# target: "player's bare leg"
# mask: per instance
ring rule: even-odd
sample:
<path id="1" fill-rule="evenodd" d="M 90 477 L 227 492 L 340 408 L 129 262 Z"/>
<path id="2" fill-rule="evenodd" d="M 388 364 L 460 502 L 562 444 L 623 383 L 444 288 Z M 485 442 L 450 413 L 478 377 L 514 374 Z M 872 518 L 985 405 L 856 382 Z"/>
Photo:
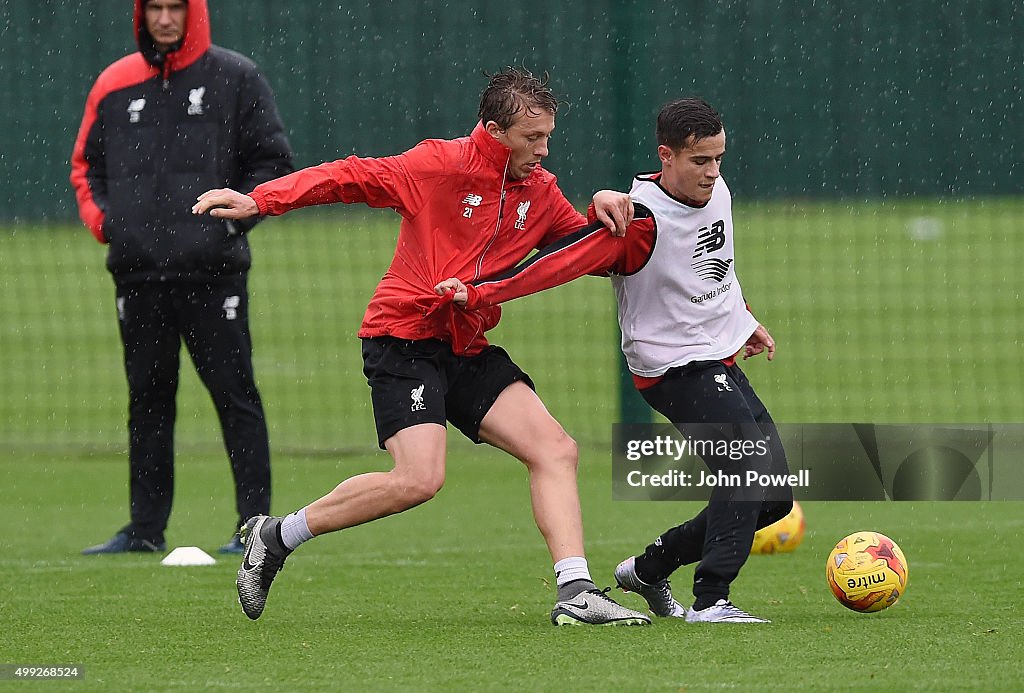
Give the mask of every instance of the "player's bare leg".
<path id="1" fill-rule="evenodd" d="M 439 491 L 445 481 L 446 427 L 436 424 L 426 423 L 404 428 L 383 443 L 394 460 L 394 468 L 387 472 L 372 472 L 351 477 L 340 484 L 331 492 L 306 507 L 306 519 L 310 532 L 315 536 L 357 525 L 406 510 L 429 500 Z"/>
<path id="2" fill-rule="evenodd" d="M 575 442 L 550 414 L 534 391 L 523 382 L 515 382 L 501 393 L 481 423 L 479 435 L 482 440 L 512 455 L 524 463 L 529 473 L 531 499 L 535 521 L 547 544 L 553 561 L 557 562 L 565 558 L 584 555 L 583 530 L 577 484 L 578 451 Z"/>
<path id="3" fill-rule="evenodd" d="M 401 430 L 386 441 L 385 446 L 394 459 L 395 466 L 390 472 L 373 472 L 352 477 L 344 481 L 328 494 L 286 518 L 262 516 L 253 517 L 239 532 L 245 544 L 245 550 L 236 581 L 240 602 L 246 615 L 253 619 L 259 618 L 264 609 L 271 584 L 292 550 L 314 536 L 354 526 L 409 509 L 432 498 L 445 482 L 446 428 L 437 424 L 420 424 Z"/>
<path id="4" fill-rule="evenodd" d="M 535 521 L 547 544 L 554 564 L 559 591 L 552 618 L 554 624 L 643 625 L 651 622 L 645 615 L 620 606 L 595 587 L 584 557 L 582 520 L 576 478 L 578 459 L 576 443 L 550 414 L 534 391 L 522 382 L 515 382 L 501 393 L 481 423 L 479 434 L 481 440 L 507 452 L 523 462 L 528 469 L 532 505 Z"/>

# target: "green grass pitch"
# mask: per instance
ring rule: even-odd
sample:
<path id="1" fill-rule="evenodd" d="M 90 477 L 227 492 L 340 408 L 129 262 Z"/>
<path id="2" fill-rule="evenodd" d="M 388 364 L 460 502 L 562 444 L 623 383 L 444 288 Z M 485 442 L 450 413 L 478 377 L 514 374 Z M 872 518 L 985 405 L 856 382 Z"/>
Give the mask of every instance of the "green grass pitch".
<path id="1" fill-rule="evenodd" d="M 102 538 L 124 518 L 124 463 L 106 456 L 45 461 L 5 457 L 0 464 L 0 486 L 5 490 L 4 549 L 0 558 L 0 595 L 5 631 L 0 657 L 6 663 L 84 665 L 86 690 L 168 690 L 200 687 L 291 690 L 766 690 L 874 690 L 1015 689 L 1022 646 L 1018 595 L 1024 560 L 1012 546 L 1023 525 L 1020 503 L 804 503 L 809 533 L 793 555 L 752 556 L 733 589 L 735 602 L 774 621 L 769 626 L 698 625 L 660 618 L 649 628 L 556 628 L 547 621 L 553 598 L 549 560 L 530 517 L 524 470 L 501 454 L 453 444 L 448 484 L 435 500 L 400 516 L 316 540 L 296 551 L 277 579 L 263 618 L 251 623 L 241 612 L 234 588 L 235 558 L 196 568 L 164 568 L 151 556 L 80 557 L 81 546 Z M 581 478 L 591 568 L 599 584 L 610 584 L 612 567 L 663 530 L 696 510 L 693 504 L 611 502 L 608 484 L 609 466 L 604 450 L 585 449 Z M 901 544 L 911 568 L 908 592 L 896 606 L 876 614 L 855 614 L 836 603 L 824 582 L 824 562 L 833 543 L 850 531 L 867 528 L 883 531 Z M 227 464 L 201 456 L 179 465 L 177 497 L 170 541 L 212 550 L 223 541 L 230 517 Z M 354 472 L 383 466 L 380 453 L 333 460 L 288 457 L 276 459 L 276 508 L 294 508 Z M 675 581 L 677 594 L 688 597 L 690 568 L 682 568 Z M 639 608 L 639 598 L 614 591 L 624 603 Z"/>
<path id="2" fill-rule="evenodd" d="M 738 605 L 773 619 L 771 626 L 696 626 L 660 619 L 650 628 L 568 629 L 548 625 L 553 593 L 550 561 L 530 516 L 525 472 L 515 461 L 452 436 L 448 483 L 437 499 L 409 513 L 314 541 L 295 554 L 279 577 L 262 620 L 250 623 L 236 603 L 233 558 L 205 568 L 166 568 L 147 556 L 80 557 L 80 548 L 108 537 L 126 518 L 125 391 L 110 281 L 102 267 L 103 251 L 80 227 L 20 225 L 0 233 L 0 506 L 5 510 L 0 539 L 0 664 L 79 664 L 87 671 L 81 690 L 173 690 L 201 686 L 250 689 L 485 690 L 1014 689 L 1019 686 L 1021 557 L 1022 503 L 804 503 L 809 535 L 794 555 L 751 558 L 733 589 Z M 776 362 L 752 361 L 744 368 L 777 419 L 783 422 L 1015 422 L 1024 412 L 1021 364 L 1015 353 L 1024 282 L 1019 226 L 1024 200 L 737 203 L 738 268 L 746 298 L 780 344 Z M 251 286 L 256 368 L 272 432 L 276 513 L 294 510 L 358 471 L 387 468 L 387 456 L 375 450 L 368 398 L 354 333 L 373 286 L 388 264 L 397 224 L 388 212 L 342 215 L 301 212 L 255 230 Z M 610 584 L 614 564 L 696 510 L 693 504 L 612 502 L 608 440 L 616 415 L 616 339 L 613 300 L 606 280 L 591 278 L 511 304 L 494 336 L 533 377 L 552 412 L 581 443 L 581 483 L 590 567 L 600 585 Z M 229 474 L 208 398 L 186 365 L 179 400 L 177 490 L 169 542 L 212 550 L 227 538 L 233 520 Z M 894 608 L 871 616 L 851 613 L 834 601 L 824 582 L 824 560 L 835 541 L 858 528 L 879 530 L 899 542 L 910 562 L 910 590 Z M 689 567 L 674 579 L 678 595 L 689 596 Z M 616 594 L 637 607 L 636 596 Z"/>

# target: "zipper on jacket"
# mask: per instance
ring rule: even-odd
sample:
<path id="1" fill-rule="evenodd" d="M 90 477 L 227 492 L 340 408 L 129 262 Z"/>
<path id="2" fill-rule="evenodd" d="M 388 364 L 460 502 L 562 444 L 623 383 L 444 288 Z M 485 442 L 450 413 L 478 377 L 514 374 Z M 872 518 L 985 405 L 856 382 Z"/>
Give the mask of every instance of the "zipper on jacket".
<path id="1" fill-rule="evenodd" d="M 503 188 L 500 199 L 499 209 L 496 226 L 491 238 L 485 246 L 478 259 L 475 270 L 474 276 L 472 282 L 480 278 L 482 270 L 482 266 L 484 258 L 489 249 L 496 239 L 498 234 L 503 216 L 504 205 L 506 197 L 506 192 Z"/>
<path id="2" fill-rule="evenodd" d="M 477 261 L 473 279 L 470 281 L 475 281 L 480 278 L 484 258 L 487 252 L 496 239 L 500 229 L 500 226 L 503 216 L 504 205 L 506 197 L 505 183 L 508 169 L 508 162 L 507 160 L 503 173 L 501 185 L 501 193 L 499 206 L 499 210 L 494 232 L 481 253 Z M 511 152 L 508 159 L 511 160 Z"/>
<path id="3" fill-rule="evenodd" d="M 162 202 L 163 191 L 167 190 L 166 178 L 168 165 L 167 161 L 170 149 L 175 141 L 176 131 L 176 124 L 171 106 L 172 99 L 169 64 L 165 61 L 163 68 L 162 88 L 156 95 L 155 111 L 158 115 L 159 121 L 155 129 L 157 160 L 153 171 L 155 184 L 155 190 L 152 202 L 156 214 L 166 213 L 166 203 Z M 156 268 L 160 281 L 167 281 L 167 273 L 166 260 L 158 260 Z"/>

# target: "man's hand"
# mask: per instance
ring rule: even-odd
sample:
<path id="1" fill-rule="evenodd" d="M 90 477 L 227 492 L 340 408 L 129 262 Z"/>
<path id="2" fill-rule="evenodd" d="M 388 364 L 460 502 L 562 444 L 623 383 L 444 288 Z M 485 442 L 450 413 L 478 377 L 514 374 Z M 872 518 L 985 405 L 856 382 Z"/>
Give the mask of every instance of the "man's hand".
<path id="1" fill-rule="evenodd" d="M 466 305 L 468 298 L 468 290 L 465 284 L 457 278 L 450 278 L 438 283 L 435 287 L 435 292 L 442 296 L 450 292 L 454 294 L 452 299 L 455 304 L 460 305 Z"/>
<path id="2" fill-rule="evenodd" d="M 210 216 L 227 219 L 242 219 L 259 215 L 259 210 L 255 201 L 250 197 L 230 189 L 225 188 L 210 190 L 197 197 L 198 201 L 192 208 L 192 213 L 199 215 L 209 211 Z"/>
<path id="3" fill-rule="evenodd" d="M 759 325 L 747 341 L 744 348 L 744 360 L 761 353 L 767 350 L 767 358 L 769 361 L 773 360 L 775 351 L 775 341 L 763 326 Z"/>
<path id="4" fill-rule="evenodd" d="M 609 190 L 601 190 L 594 194 L 593 201 L 594 209 L 597 219 L 610 229 L 613 236 L 623 237 L 626 233 L 626 227 L 633 221 L 634 209 L 632 201 L 627 194 Z"/>

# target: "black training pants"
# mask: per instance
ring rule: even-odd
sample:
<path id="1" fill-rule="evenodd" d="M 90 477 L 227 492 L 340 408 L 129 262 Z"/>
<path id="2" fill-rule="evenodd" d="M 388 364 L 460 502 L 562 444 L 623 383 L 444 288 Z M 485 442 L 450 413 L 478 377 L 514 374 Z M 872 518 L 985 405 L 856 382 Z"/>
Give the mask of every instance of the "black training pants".
<path id="1" fill-rule="evenodd" d="M 738 365 L 728 366 L 716 361 L 695 363 L 670 370 L 658 384 L 640 391 L 653 408 L 668 418 L 685 435 L 696 440 L 747 441 L 765 440 L 768 454 L 747 455 L 737 460 L 728 455 L 704 455 L 703 460 L 712 473 L 737 474 L 744 479 L 746 469 L 756 469 L 762 473 L 788 474 L 788 463 L 773 420 Z M 757 484 L 736 486 L 719 485 L 713 488 L 708 505 L 694 518 L 662 534 L 637 560 L 637 570 L 643 580 L 653 583 L 665 578 L 682 565 L 698 562 L 694 578 L 694 595 L 699 598 L 728 598 L 729 587 L 748 557 L 755 531 L 784 517 L 792 508 L 792 491 L 789 487 L 764 489 Z"/>
<path id="2" fill-rule="evenodd" d="M 129 393 L 130 524 L 123 530 L 134 536 L 160 543 L 169 518 L 173 495 L 174 430 L 181 344 L 183 340 L 194 364 L 215 405 L 231 465 L 236 489 L 236 508 L 241 522 L 254 515 L 270 513 L 270 462 L 268 435 L 261 400 L 255 383 L 251 357 L 252 348 L 248 322 L 248 295 L 244 276 L 222 284 L 150 282 L 117 286 L 116 299 Z"/>

